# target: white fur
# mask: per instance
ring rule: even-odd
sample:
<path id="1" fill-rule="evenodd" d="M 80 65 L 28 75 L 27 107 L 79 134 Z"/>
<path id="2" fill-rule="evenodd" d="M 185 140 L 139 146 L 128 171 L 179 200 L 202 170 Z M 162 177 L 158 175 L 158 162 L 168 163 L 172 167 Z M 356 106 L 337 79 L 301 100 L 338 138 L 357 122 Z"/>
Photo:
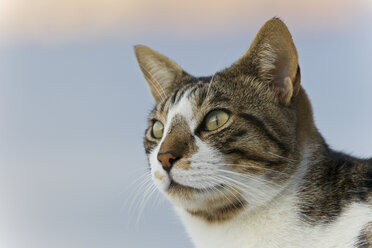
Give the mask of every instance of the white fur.
<path id="1" fill-rule="evenodd" d="M 258 55 L 258 57 L 260 64 L 261 70 L 267 73 L 268 73 L 276 68 L 275 65 L 275 63 L 277 59 L 277 54 L 274 50 L 269 43 L 265 43 L 262 45 L 262 49 Z"/>
<path id="2" fill-rule="evenodd" d="M 201 189 L 213 186 L 208 180 L 211 163 L 223 163 L 222 157 L 218 155 L 215 150 L 204 143 L 197 137 L 195 137 L 196 145 L 198 147 L 198 151 L 189 159 L 191 163 L 191 170 L 186 170 L 174 168 L 171 170 L 170 176 L 162 169 L 161 163 L 157 160 L 157 155 L 162 144 L 167 135 L 170 131 L 171 125 L 173 120 L 176 115 L 182 115 L 191 131 L 195 129 L 197 124 L 194 118 L 194 115 L 191 104 L 187 97 L 188 92 L 185 92 L 184 95 L 177 104 L 171 107 L 167 115 L 167 120 L 164 129 L 164 134 L 158 145 L 155 148 L 150 155 L 150 163 L 152 171 L 152 176 L 156 186 L 163 192 L 165 193 L 170 184 L 170 177 L 175 181 L 180 184 L 191 187 Z M 155 177 L 155 172 L 162 175 L 161 179 Z"/>
<path id="3" fill-rule="evenodd" d="M 196 124 L 192 107 L 192 105 L 187 97 L 187 96 L 189 92 L 187 91 L 186 91 L 183 96 L 176 105 L 172 106 L 169 111 L 167 115 L 167 117 L 166 130 L 169 129 L 170 126 L 174 117 L 174 116 L 178 114 L 183 116 L 186 120 L 187 123 L 190 128 L 190 130 L 194 130 L 196 126 Z M 165 130 L 165 135 L 167 132 L 167 130 L 166 132 Z"/>
<path id="4" fill-rule="evenodd" d="M 222 164 L 223 160 L 214 149 L 203 142 L 197 137 L 195 137 L 196 146 L 199 147 L 197 151 L 189 160 L 191 163 L 191 169 L 186 171 L 182 170 L 172 170 L 171 173 L 172 178 L 177 182 L 183 185 L 195 188 L 201 189 L 205 188 L 209 188 L 217 184 L 214 183 L 206 184 L 206 182 L 211 181 L 211 178 L 213 178 L 212 168 L 213 164 Z"/>
<path id="5" fill-rule="evenodd" d="M 264 207 L 255 211 L 246 211 L 234 219 L 223 224 L 208 224 L 190 215 L 182 208 L 176 206 L 176 210 L 180 216 L 188 232 L 197 248 L 276 248 L 339 248 L 353 248 L 356 243 L 359 232 L 370 219 L 372 211 L 367 205 L 355 203 L 350 206 L 336 221 L 331 224 L 314 226 L 301 222 L 296 213 L 296 197 L 292 194 L 284 194 L 282 198 L 275 207 Z"/>
<path id="6" fill-rule="evenodd" d="M 303 160 L 299 167 L 298 171 L 293 176 L 280 194 L 272 200 L 264 205 L 253 210 L 247 208 L 240 214 L 233 219 L 224 223 L 214 224 L 209 224 L 198 218 L 193 217 L 181 207 L 175 206 L 176 211 L 181 218 L 192 240 L 197 248 L 300 248 L 354 248 L 360 231 L 371 220 L 372 210 L 367 204 L 354 203 L 348 207 L 338 219 L 331 224 L 317 225 L 313 226 L 304 222 L 299 219 L 297 202 L 298 202 L 296 189 L 306 171 L 309 162 L 306 158 L 311 154 L 311 150 L 305 147 L 303 154 Z"/>
<path id="7" fill-rule="evenodd" d="M 198 193 L 193 201 L 182 199 L 170 199 L 183 222 L 192 240 L 197 248 L 316 248 L 351 248 L 355 246 L 359 232 L 365 224 L 371 221 L 372 209 L 365 204 L 354 203 L 347 208 L 337 220 L 329 224 L 317 225 L 312 225 L 302 222 L 298 214 L 297 193 L 301 180 L 307 169 L 309 161 L 307 159 L 313 151 L 305 146 L 302 161 L 297 171 L 287 183 L 279 187 L 273 184 L 258 181 L 239 178 L 234 179 L 245 184 L 245 188 L 238 184 L 234 186 L 240 188 L 248 205 L 240 214 L 231 220 L 221 223 L 209 224 L 198 218 L 190 215 L 185 209 L 199 209 L 207 198 L 212 198 L 219 192 Z M 226 176 L 235 177 L 231 175 L 225 174 L 217 169 L 224 169 L 224 156 L 196 136 L 195 140 L 198 150 L 189 160 L 191 164 L 191 168 L 187 170 L 173 168 L 169 176 L 163 169 L 157 158 L 159 148 L 169 132 L 173 118 L 178 114 L 184 117 L 191 131 L 195 129 L 197 124 L 193 112 L 192 105 L 187 98 L 186 93 L 179 103 L 172 107 L 168 113 L 163 137 L 157 146 L 150 155 L 150 163 L 155 184 L 165 195 L 170 183 L 170 176 L 178 183 L 195 188 L 208 188 L 217 184 L 215 178 Z M 163 177 L 154 177 L 155 173 L 159 174 Z"/>

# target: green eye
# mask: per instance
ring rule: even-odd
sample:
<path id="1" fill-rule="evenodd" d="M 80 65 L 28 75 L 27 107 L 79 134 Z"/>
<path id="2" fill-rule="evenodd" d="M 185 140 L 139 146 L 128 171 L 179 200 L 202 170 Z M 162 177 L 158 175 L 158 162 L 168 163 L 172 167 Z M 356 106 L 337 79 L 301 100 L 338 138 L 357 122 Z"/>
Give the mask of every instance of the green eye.
<path id="1" fill-rule="evenodd" d="M 205 126 L 206 130 L 211 131 L 215 130 L 222 126 L 227 122 L 229 118 L 229 114 L 223 111 L 219 110 L 217 110 L 210 112 L 205 118 Z"/>
<path id="2" fill-rule="evenodd" d="M 152 133 L 153 137 L 157 138 L 158 139 L 162 138 L 163 134 L 163 130 L 164 128 L 163 124 L 159 121 L 155 121 L 152 128 Z"/>

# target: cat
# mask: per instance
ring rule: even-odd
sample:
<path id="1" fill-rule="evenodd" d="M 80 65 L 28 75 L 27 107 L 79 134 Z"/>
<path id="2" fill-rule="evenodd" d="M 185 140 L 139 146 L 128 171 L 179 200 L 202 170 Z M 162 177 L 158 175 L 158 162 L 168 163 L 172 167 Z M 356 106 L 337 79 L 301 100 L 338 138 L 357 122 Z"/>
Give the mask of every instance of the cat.
<path id="1" fill-rule="evenodd" d="M 278 17 L 269 20 L 261 27 L 249 48 L 232 66 L 220 71 L 209 77 L 193 77 L 168 58 L 145 46 L 139 45 L 135 47 L 136 57 L 156 104 L 149 118 L 149 124 L 144 137 L 144 144 L 154 184 L 173 204 L 195 246 L 199 248 L 274 248 L 304 247 L 331 248 L 372 247 L 372 159 L 359 159 L 330 149 L 315 126 L 310 101 L 300 83 L 300 70 L 297 52 L 291 36 L 285 24 Z"/>

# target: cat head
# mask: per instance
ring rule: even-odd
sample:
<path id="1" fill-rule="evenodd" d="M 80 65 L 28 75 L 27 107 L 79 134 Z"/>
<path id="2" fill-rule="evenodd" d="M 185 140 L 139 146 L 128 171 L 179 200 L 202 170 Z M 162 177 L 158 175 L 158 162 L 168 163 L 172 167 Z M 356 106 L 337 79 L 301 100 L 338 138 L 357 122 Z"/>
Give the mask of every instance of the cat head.
<path id="1" fill-rule="evenodd" d="M 287 183 L 295 172 L 301 159 L 300 147 L 308 129 L 312 129 L 312 118 L 311 109 L 305 94 L 300 85 L 300 70 L 298 64 L 297 52 L 288 29 L 281 20 L 274 18 L 265 23 L 260 29 L 248 50 L 232 66 L 209 77 L 194 77 L 182 70 L 178 65 L 159 53 L 144 46 L 136 46 L 135 51 L 140 67 L 147 81 L 156 104 L 149 118 L 149 125 L 144 138 L 144 144 L 155 185 L 175 204 L 186 209 L 189 213 L 209 221 L 220 221 L 229 218 L 241 209 L 254 208 L 264 204 L 276 196 Z"/>

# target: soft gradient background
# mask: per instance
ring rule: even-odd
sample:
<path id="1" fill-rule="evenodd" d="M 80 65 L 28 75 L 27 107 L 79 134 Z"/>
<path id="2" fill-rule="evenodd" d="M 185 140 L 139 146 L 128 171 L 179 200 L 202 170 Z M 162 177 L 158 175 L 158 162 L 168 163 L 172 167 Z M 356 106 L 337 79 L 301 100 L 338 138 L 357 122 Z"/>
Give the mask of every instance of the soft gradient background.
<path id="1" fill-rule="evenodd" d="M 133 45 L 145 44 L 173 59 L 187 71 L 195 75 L 209 75 L 231 64 L 246 50 L 259 27 L 270 17 L 279 16 L 288 24 L 297 47 L 302 71 L 302 83 L 311 97 L 317 125 L 332 147 L 362 157 L 372 156 L 372 0 L 313 0 L 309 1 L 239 0 L 176 1 L 168 0 L 149 1 L 137 0 L 0 0 L 0 248 L 92 248 L 191 247 L 184 230 L 169 204 L 158 194 L 150 199 L 141 215 L 140 206 L 144 194 L 139 183 L 129 186 L 148 168 L 142 145 L 142 137 L 147 115 L 154 104 L 134 58 Z M 132 199 L 138 190 L 137 200 Z"/>

